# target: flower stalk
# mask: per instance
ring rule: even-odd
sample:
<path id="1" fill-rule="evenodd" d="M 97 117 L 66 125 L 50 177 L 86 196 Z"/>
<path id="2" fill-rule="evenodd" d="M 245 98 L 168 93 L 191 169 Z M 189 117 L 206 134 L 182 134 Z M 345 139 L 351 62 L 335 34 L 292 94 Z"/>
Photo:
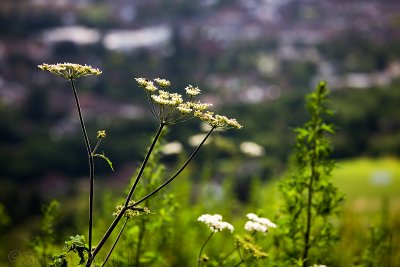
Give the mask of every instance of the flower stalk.
<path id="1" fill-rule="evenodd" d="M 89 163 L 89 184 L 90 182 L 89 189 L 89 207 L 88 238 L 88 242 L 89 246 L 88 257 L 91 257 L 92 238 L 93 224 L 93 215 L 94 193 L 94 164 L 93 155 L 85 126 L 81 109 L 77 92 L 72 78 L 70 78 L 70 81 L 75 100 L 79 117 L 81 127 L 85 142 Z"/>

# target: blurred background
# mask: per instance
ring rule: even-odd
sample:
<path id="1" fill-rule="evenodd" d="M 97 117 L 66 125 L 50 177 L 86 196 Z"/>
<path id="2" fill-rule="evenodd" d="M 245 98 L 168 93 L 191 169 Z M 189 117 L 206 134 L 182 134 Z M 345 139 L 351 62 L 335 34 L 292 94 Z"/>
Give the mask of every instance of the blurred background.
<path id="1" fill-rule="evenodd" d="M 37 64 L 70 62 L 90 65 L 103 71 L 103 75 L 78 80 L 77 85 L 90 137 L 94 144 L 97 130 L 105 129 L 108 135 L 100 147 L 113 162 L 115 171 L 111 171 L 103 161 L 95 161 L 99 196 L 107 189 L 120 194 L 142 159 L 157 124 L 148 109 L 143 91 L 137 87 L 134 77 L 165 78 L 170 80 L 174 89 L 181 92 L 188 83 L 203 89 L 202 100 L 213 103 L 214 109 L 238 120 L 245 127 L 239 131 L 228 131 L 215 135 L 213 151 L 206 146 L 193 164 L 203 171 L 191 178 L 194 184 L 204 178 L 218 190 L 226 179 L 232 181 L 232 197 L 244 205 L 250 201 L 252 182 L 256 180 L 268 189 L 272 187 L 285 171 L 294 140 L 293 129 L 303 124 L 307 118 L 303 100 L 306 93 L 310 92 L 319 80 L 326 80 L 331 90 L 337 132 L 333 139 L 334 157 L 340 164 L 334 175 L 336 183 L 347 195 L 346 210 L 352 214 L 362 213 L 368 217 L 364 223 L 367 227 L 384 209 L 394 219 L 400 210 L 400 46 L 400 2 L 393 0 L 195 0 L 0 0 L 0 166 L 1 256 L 7 267 L 7 252 L 13 249 L 23 249 L 34 234 L 42 205 L 54 198 L 59 199 L 72 214 L 75 207 L 86 205 L 85 198 L 88 169 L 85 149 L 71 91 L 65 80 L 38 69 Z M 163 162 L 172 167 L 182 159 L 174 154 L 178 150 L 190 151 L 197 134 L 203 131 L 202 126 L 193 121 L 170 130 L 165 142 L 175 142 L 172 150 L 166 150 Z"/>

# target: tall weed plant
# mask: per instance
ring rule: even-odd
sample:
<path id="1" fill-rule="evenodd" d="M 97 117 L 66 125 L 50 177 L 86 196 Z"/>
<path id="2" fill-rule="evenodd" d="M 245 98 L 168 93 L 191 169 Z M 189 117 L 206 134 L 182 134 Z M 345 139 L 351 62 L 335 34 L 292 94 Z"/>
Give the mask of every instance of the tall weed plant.
<path id="1" fill-rule="evenodd" d="M 64 250 L 56 254 L 51 243 L 55 243 L 54 230 L 57 214 L 62 211 L 55 201 L 44 209 L 45 216 L 42 233 L 33 243 L 34 250 L 41 259 L 41 265 L 58 267 L 71 266 L 228 266 L 315 266 L 332 263 L 334 258 L 332 251 L 338 238 L 336 231 L 337 216 L 344 197 L 332 183 L 330 174 L 335 165 L 330 156 L 332 149 L 328 136 L 334 133 L 333 125 L 326 121 L 332 113 L 328 106 L 329 91 L 322 81 L 306 99 L 310 120 L 297 130 L 296 144 L 289 174 L 280 184 L 280 191 L 283 198 L 283 204 L 277 217 L 278 225 L 263 217 L 251 212 L 232 223 L 223 220 L 221 214 L 194 214 L 209 207 L 203 204 L 215 200 L 199 195 L 202 202 L 196 205 L 189 200 L 183 200 L 182 192 L 168 193 L 162 190 L 182 174 L 213 132 L 217 129 L 243 128 L 237 121 L 209 111 L 211 104 L 200 102 L 197 98 L 201 93 L 199 88 L 189 85 L 184 90 L 184 95 L 170 91 L 171 83 L 165 79 L 134 78 L 146 95 L 150 111 L 158 123 L 158 128 L 139 167 L 127 186 L 125 196 L 121 195 L 114 211 L 94 213 L 94 203 L 99 201 L 94 198 L 95 158 L 104 159 L 113 170 L 112 161 L 103 153 L 97 152 L 107 135 L 105 130 L 98 130 L 96 144 L 91 146 L 92 136 L 87 133 L 76 87 L 76 79 L 86 76 L 100 75 L 101 71 L 86 65 L 65 63 L 52 65 L 44 64 L 38 67 L 65 78 L 71 85 L 86 150 L 89 170 L 88 181 L 89 194 L 88 203 L 87 233 L 72 234 L 64 244 Z M 172 131 L 174 125 L 194 119 L 198 119 L 209 126 L 206 134 L 202 135 L 193 152 L 181 160 L 181 165 L 175 170 L 168 170 L 162 163 L 160 154 L 167 131 Z M 107 214 L 115 216 L 102 234 L 98 227 L 110 220 L 103 218 Z M 230 212 L 243 212 L 240 208 L 225 207 Z M 179 183 L 187 190 L 194 190 L 187 182 Z M 229 193 L 221 197 L 222 202 L 228 198 L 233 199 Z M 198 215 L 198 225 L 186 222 L 194 220 Z M 232 188 L 232 183 L 227 183 L 228 188 Z M 107 202 L 103 208 L 111 206 Z M 269 239 L 270 231 L 274 239 Z"/>
<path id="2" fill-rule="evenodd" d="M 335 162 L 330 158 L 332 147 L 329 136 L 334 134 L 334 126 L 327 120 L 333 115 L 333 111 L 329 108 L 329 91 L 325 82 L 320 82 L 314 91 L 306 96 L 306 107 L 310 117 L 308 121 L 301 127 L 295 129 L 297 136 L 289 173 L 282 181 L 279 188 L 283 198 L 283 204 L 280 208 L 278 233 L 275 237 L 275 248 L 273 256 L 273 266 L 300 266 L 304 267 L 322 263 L 329 265 L 333 262 L 335 256 L 332 252 L 339 237 L 336 230 L 338 222 L 338 217 L 344 198 L 332 181 L 331 173 L 335 166 Z"/>

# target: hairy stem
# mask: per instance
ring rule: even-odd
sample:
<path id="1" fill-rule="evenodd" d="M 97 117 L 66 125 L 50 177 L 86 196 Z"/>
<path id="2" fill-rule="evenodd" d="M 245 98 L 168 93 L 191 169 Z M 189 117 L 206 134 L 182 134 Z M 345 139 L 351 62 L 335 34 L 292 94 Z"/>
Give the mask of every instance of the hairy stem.
<path id="1" fill-rule="evenodd" d="M 85 126 L 81 110 L 77 92 L 74 84 L 73 79 L 70 79 L 72 90 L 73 91 L 77 108 L 81 127 L 85 142 L 89 163 L 89 175 L 90 179 L 89 200 L 89 216 L 88 229 L 89 227 L 88 234 L 88 240 L 89 244 L 88 258 L 91 258 L 92 237 L 93 221 L 93 214 L 94 192 L 94 168 L 93 153 L 92 153 L 89 140 Z"/>
<path id="2" fill-rule="evenodd" d="M 102 267 L 104 267 L 106 263 L 111 255 L 115 247 L 119 240 L 119 239 L 122 234 L 127 223 L 129 219 L 128 217 L 127 217 L 117 237 L 113 244 L 104 261 L 101 266 Z"/>
<path id="3" fill-rule="evenodd" d="M 197 267 L 199 267 L 200 266 L 201 256 L 204 249 L 206 245 L 211 238 L 213 236 L 214 232 L 211 232 L 211 233 L 207 239 L 206 239 L 201 248 L 199 253 L 197 263 Z"/>

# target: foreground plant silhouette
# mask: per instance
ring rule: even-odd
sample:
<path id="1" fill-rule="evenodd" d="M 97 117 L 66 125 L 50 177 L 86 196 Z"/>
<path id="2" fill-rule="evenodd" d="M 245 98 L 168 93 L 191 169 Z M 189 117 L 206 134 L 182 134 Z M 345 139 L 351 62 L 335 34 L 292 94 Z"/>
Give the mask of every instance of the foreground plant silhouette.
<path id="1" fill-rule="evenodd" d="M 95 153 L 101 141 L 105 136 L 105 131 L 98 131 L 98 142 L 94 149 L 92 150 L 85 126 L 77 92 L 74 81 L 79 77 L 101 74 L 101 71 L 90 66 L 69 63 L 51 65 L 47 64 L 38 65 L 41 69 L 47 71 L 65 78 L 70 82 L 76 104 L 89 162 L 89 200 L 88 247 L 86 247 L 83 236 L 76 235 L 71 237 L 68 244 L 69 249 L 79 254 L 80 259 L 80 264 L 84 264 L 84 252 L 87 252 L 86 266 L 91 266 L 94 260 L 124 215 L 127 219 L 105 260 L 101 266 L 105 265 L 120 237 L 128 219 L 139 214 L 148 212 L 148 208 L 139 206 L 143 202 L 161 190 L 176 178 L 190 162 L 213 131 L 217 128 L 233 128 L 240 129 L 242 126 L 234 119 L 230 119 L 207 110 L 212 105 L 194 100 L 201 92 L 199 88 L 190 85 L 185 88 L 187 101 L 183 101 L 183 96 L 177 93 L 171 93 L 166 90 L 170 85 L 170 81 L 159 78 L 152 80 L 145 78 L 136 78 L 137 83 L 144 89 L 147 95 L 149 106 L 152 113 L 159 123 L 158 129 L 136 176 L 123 205 L 119 205 L 115 214 L 115 218 L 99 242 L 97 246 L 92 247 L 93 217 L 93 208 L 94 200 L 93 196 L 94 180 L 94 166 L 93 157 L 99 156 L 105 159 L 110 163 L 107 157 Z M 136 201 L 131 200 L 138 185 L 151 154 L 162 132 L 165 127 L 189 120 L 195 116 L 212 127 L 208 133 L 182 166 L 169 178 L 151 192 Z"/>

